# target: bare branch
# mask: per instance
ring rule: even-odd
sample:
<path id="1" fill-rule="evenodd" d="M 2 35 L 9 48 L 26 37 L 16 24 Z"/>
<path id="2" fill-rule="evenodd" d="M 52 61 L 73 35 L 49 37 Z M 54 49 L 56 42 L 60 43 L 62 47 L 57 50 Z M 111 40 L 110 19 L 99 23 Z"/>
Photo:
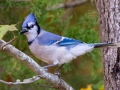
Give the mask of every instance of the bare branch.
<path id="1" fill-rule="evenodd" d="M 47 72 L 41 67 L 31 58 L 22 52 L 17 49 L 11 45 L 9 44 L 3 48 L 3 51 L 1 47 L 2 46 L 5 44 L 6 44 L 6 42 L 2 40 L 0 40 L 0 50 L 7 53 L 8 54 L 16 58 L 25 64 L 33 71 L 38 75 L 40 75 L 41 78 L 50 83 L 51 83 L 60 89 L 65 90 L 75 90 L 63 80 L 57 76 Z"/>
<path id="2" fill-rule="evenodd" d="M 82 4 L 88 1 L 89 0 L 75 0 L 77 1 L 66 3 L 67 4 L 64 3 L 60 3 L 59 5 L 55 5 L 50 7 L 45 8 L 48 10 L 53 10 L 61 8 L 68 8 L 78 6 L 81 4 Z"/>
<path id="3" fill-rule="evenodd" d="M 13 85 L 22 84 L 26 84 L 30 83 L 35 82 L 35 81 L 40 79 L 40 76 L 33 76 L 33 78 L 24 79 L 22 82 L 18 79 L 17 78 L 16 82 L 7 82 L 3 80 L 0 80 L 0 82 L 7 84 Z"/>

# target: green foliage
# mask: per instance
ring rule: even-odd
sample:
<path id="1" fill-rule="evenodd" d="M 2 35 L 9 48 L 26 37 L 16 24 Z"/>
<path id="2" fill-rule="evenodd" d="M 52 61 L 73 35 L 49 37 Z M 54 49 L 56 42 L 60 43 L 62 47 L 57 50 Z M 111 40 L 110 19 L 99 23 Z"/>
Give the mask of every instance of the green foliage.
<path id="1" fill-rule="evenodd" d="M 98 26 L 97 19 L 98 21 L 97 15 L 95 10 L 91 10 L 83 15 L 76 15 L 76 13 L 74 13 L 66 19 L 62 19 L 63 14 L 66 12 L 64 9 L 59 9 L 51 11 L 47 11 L 46 8 L 52 6 L 52 5 L 56 5 L 64 1 L 62 0 L 33 0 L 29 2 L 26 1 L 14 2 L 10 0 L 5 1 L 7 2 L 1 3 L 0 2 L 0 6 L 3 6 L 3 8 L 0 8 L 3 12 L 0 16 L 0 21 L 4 21 L 0 23 L 7 25 L 6 24 L 16 23 L 19 22 L 21 23 L 16 27 L 20 30 L 21 29 L 21 25 L 25 17 L 26 16 L 31 12 L 33 12 L 37 18 L 37 20 L 40 26 L 41 27 L 46 30 L 54 33 L 68 37 L 74 38 L 80 40 L 81 40 L 87 43 L 95 43 L 100 41 L 99 38 L 98 30 L 97 24 Z M 70 63 L 65 65 L 61 71 L 62 78 L 71 85 L 77 90 L 81 88 L 80 87 L 89 85 L 91 83 L 97 83 L 102 78 L 101 67 L 101 63 L 100 52 L 99 50 L 95 50 L 90 53 L 89 53 L 78 58 Z M 0 65 L 1 72 L 0 73 L 0 78 L 5 80 L 8 81 L 14 81 L 17 79 L 23 80 L 23 79 L 31 77 L 35 75 L 32 71 L 23 64 L 17 60 L 13 57 L 9 56 L 2 52 L 0 55 L 1 64 Z M 6 87 L 6 85 L 0 83 L 1 90 L 16 90 L 16 88 L 23 90 L 29 89 L 34 90 L 39 90 L 37 89 L 44 90 L 52 90 L 54 89 L 50 89 L 39 86 L 37 83 L 44 84 L 48 84 L 50 87 L 49 83 L 43 81 L 43 80 L 39 80 L 35 82 L 30 84 L 24 85 L 19 85 L 16 87 L 14 86 Z M 12 43 L 15 47 L 19 49 L 34 59 L 38 64 L 42 65 L 41 61 L 36 59 L 31 53 L 28 48 L 27 41 L 24 35 L 19 35 L 17 40 L 16 40 Z M 13 36 L 9 31 L 3 38 L 5 41 L 9 41 Z M 74 22 L 73 24 L 72 19 L 77 18 Z M 18 31 L 14 33 L 18 36 Z M 101 84 L 97 87 L 94 88 L 99 88 L 99 86 L 103 86 Z M 7 6 L 9 6 L 5 10 L 3 9 Z M 3 30 L 7 30 L 9 29 L 5 29 Z"/>
<path id="2" fill-rule="evenodd" d="M 14 24 L 10 25 L 0 25 L 0 39 L 5 35 L 8 30 L 10 31 L 14 31 L 18 29 L 14 26 L 16 25 Z"/>

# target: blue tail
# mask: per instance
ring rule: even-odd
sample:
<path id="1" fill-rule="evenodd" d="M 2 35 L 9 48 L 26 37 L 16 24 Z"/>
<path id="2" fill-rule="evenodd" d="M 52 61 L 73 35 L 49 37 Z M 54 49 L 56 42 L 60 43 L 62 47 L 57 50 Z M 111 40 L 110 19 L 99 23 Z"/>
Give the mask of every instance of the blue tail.
<path id="1" fill-rule="evenodd" d="M 93 44 L 89 44 L 90 46 L 94 46 L 94 48 L 95 48 L 108 47 L 120 47 L 120 43 L 115 43 L 117 44 L 113 43 L 95 43 Z"/>

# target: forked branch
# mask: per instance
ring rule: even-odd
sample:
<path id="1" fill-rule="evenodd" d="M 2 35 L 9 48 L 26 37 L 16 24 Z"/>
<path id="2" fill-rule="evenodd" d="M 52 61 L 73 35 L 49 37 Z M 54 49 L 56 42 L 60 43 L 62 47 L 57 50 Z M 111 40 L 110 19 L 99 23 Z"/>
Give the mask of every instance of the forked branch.
<path id="1" fill-rule="evenodd" d="M 38 75 L 42 78 L 40 79 L 43 79 L 48 82 L 52 84 L 56 87 L 61 90 L 75 90 L 63 80 L 57 76 L 47 72 L 40 66 L 31 58 L 22 52 L 11 45 L 9 44 L 5 46 L 3 50 L 2 49 L 1 47 L 5 44 L 6 44 L 6 42 L 2 40 L 0 40 L 0 50 L 7 53 L 8 54 L 16 58 L 18 59 L 16 60 L 19 60 L 25 64 L 33 71 Z"/>

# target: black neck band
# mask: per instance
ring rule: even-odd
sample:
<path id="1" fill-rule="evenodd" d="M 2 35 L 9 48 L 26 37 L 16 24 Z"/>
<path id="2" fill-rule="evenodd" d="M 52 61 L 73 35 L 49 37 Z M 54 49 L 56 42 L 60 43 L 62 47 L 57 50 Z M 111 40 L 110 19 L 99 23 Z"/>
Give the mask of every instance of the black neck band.
<path id="1" fill-rule="evenodd" d="M 39 36 L 39 34 L 41 29 L 37 22 L 36 23 L 37 27 L 38 25 L 38 29 L 37 32 Z M 33 43 L 34 39 L 30 41 L 28 41 L 28 45 L 31 45 Z"/>
<path id="2" fill-rule="evenodd" d="M 36 25 L 38 26 L 38 32 L 37 30 L 38 35 L 39 35 L 41 27 L 40 29 L 40 27 L 36 21 Z"/>
<path id="3" fill-rule="evenodd" d="M 33 42 L 35 40 L 30 40 L 32 41 L 28 41 L 28 42 L 29 47 Z"/>

